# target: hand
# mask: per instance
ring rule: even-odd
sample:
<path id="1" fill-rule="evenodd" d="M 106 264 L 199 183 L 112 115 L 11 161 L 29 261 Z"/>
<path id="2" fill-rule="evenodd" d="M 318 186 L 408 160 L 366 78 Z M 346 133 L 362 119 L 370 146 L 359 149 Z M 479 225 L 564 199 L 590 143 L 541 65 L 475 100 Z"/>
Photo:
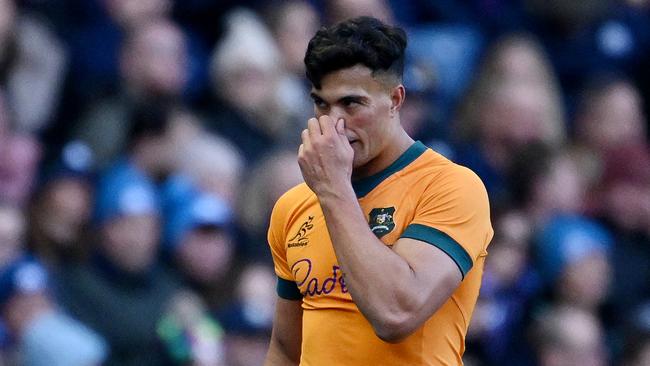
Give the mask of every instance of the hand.
<path id="1" fill-rule="evenodd" d="M 304 180 L 316 195 L 320 198 L 326 195 L 336 195 L 352 188 L 351 184 L 352 164 L 354 153 L 344 132 L 345 128 L 343 118 L 334 123 L 331 117 L 324 115 L 318 119 L 314 118 L 309 119 L 307 129 L 303 130 L 301 135 L 302 141 L 298 154 L 298 161 Z"/>

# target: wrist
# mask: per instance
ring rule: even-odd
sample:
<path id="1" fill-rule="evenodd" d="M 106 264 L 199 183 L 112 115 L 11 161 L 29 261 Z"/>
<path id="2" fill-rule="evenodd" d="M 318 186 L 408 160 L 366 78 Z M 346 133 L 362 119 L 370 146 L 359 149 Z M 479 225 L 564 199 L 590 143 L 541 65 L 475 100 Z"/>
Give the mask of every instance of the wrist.
<path id="1" fill-rule="evenodd" d="M 322 207 L 337 207 L 342 204 L 357 201 L 356 195 L 353 189 L 351 184 L 348 184 L 339 186 L 335 189 L 316 193 Z"/>

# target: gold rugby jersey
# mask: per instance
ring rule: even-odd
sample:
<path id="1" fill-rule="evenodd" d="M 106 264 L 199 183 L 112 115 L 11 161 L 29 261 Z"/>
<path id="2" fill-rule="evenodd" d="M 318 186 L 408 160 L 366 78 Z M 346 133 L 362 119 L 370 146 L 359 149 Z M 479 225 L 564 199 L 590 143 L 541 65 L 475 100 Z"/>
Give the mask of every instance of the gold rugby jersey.
<path id="1" fill-rule="evenodd" d="M 427 365 L 461 365 L 466 333 L 479 291 L 488 245 L 493 235 L 487 193 L 481 180 L 470 170 L 454 163 L 417 141 L 392 164 L 380 173 L 353 183 L 358 200 L 373 232 L 386 245 L 390 246 L 401 237 L 417 239 L 435 246 L 445 252 L 457 265 L 463 276 L 462 282 L 445 304 L 416 331 L 400 343 L 392 344 L 380 340 L 353 301 L 342 277 L 317 197 L 304 183 L 292 188 L 280 198 L 273 209 L 268 237 L 278 281 L 278 295 L 284 298 L 302 301 L 303 313 L 301 366 L 366 365 L 422 366 Z"/>

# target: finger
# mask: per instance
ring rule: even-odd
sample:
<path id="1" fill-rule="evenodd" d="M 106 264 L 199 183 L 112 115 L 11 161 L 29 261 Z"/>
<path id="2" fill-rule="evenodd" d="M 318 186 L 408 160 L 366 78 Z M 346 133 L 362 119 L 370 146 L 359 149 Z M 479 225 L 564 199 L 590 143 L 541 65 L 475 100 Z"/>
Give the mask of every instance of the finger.
<path id="1" fill-rule="evenodd" d="M 315 118 L 310 118 L 308 121 L 308 130 L 310 137 L 314 138 L 321 135 L 322 134 L 320 126 L 318 120 Z"/>
<path id="2" fill-rule="evenodd" d="M 302 145 L 301 146 L 303 149 L 303 155 L 305 151 L 311 149 L 311 140 L 310 131 L 309 133 L 308 129 L 304 129 L 301 134 Z"/>
<path id="3" fill-rule="evenodd" d="M 333 119 L 329 116 L 328 115 L 324 115 L 318 118 L 320 128 L 324 136 L 334 136 L 336 135 L 336 131 L 334 125 Z"/>
<path id="4" fill-rule="evenodd" d="M 304 172 L 306 168 L 305 163 L 305 157 L 304 148 L 304 144 L 302 144 L 299 146 L 298 153 L 298 157 L 297 161 L 304 178 Z"/>
<path id="5" fill-rule="evenodd" d="M 335 126 L 336 132 L 340 135 L 344 135 L 345 129 L 345 120 L 341 118 L 337 120 Z"/>
<path id="6" fill-rule="evenodd" d="M 337 135 L 341 141 L 348 145 L 349 145 L 349 142 L 346 135 L 345 134 L 345 123 L 344 119 L 340 118 L 342 119 L 337 120 L 335 127 L 337 134 Z"/>

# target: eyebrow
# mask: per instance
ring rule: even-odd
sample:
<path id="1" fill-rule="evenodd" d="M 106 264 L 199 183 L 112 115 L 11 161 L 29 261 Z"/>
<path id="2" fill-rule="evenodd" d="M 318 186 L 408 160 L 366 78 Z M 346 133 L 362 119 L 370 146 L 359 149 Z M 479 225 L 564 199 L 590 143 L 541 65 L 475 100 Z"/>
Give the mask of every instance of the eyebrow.
<path id="1" fill-rule="evenodd" d="M 365 100 L 366 97 L 362 95 L 354 94 L 349 94 L 351 95 L 346 95 L 338 99 L 337 102 L 341 102 L 346 100 L 350 100 L 357 101 Z M 315 101 L 325 101 L 323 98 L 314 92 L 310 93 L 311 98 Z"/>

